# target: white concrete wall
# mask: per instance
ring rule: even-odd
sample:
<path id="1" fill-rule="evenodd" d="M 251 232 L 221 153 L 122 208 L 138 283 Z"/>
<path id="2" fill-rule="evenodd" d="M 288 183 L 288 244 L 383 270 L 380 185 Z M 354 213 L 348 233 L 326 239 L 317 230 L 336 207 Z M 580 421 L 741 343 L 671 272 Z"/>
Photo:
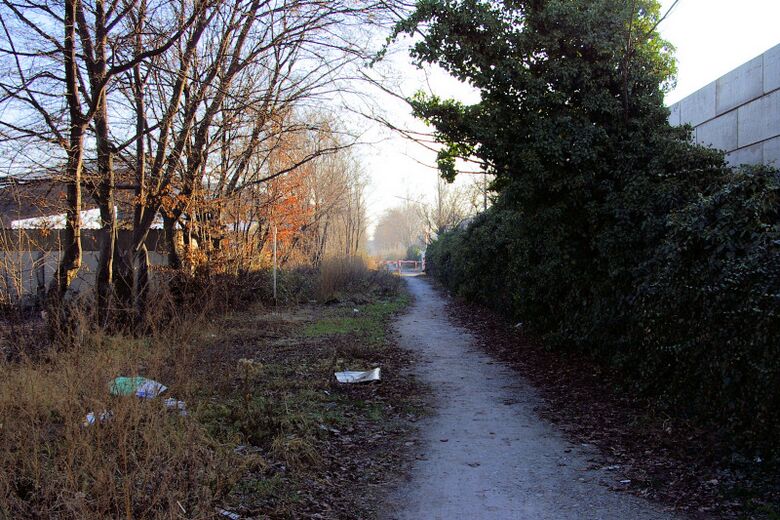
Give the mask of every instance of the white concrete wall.
<path id="1" fill-rule="evenodd" d="M 40 287 L 45 290 L 55 275 L 60 259 L 60 252 L 0 251 L 0 303 L 9 297 L 11 301 L 19 301 L 36 294 Z M 75 293 L 88 292 L 94 285 L 99 253 L 95 251 L 83 251 L 82 265 L 76 278 L 71 285 L 70 289 Z M 167 265 L 167 255 L 150 250 L 149 255 L 151 265 Z M 150 273 L 151 282 L 156 283 L 153 269 Z"/>
<path id="2" fill-rule="evenodd" d="M 674 125 L 689 124 L 694 127 L 693 138 L 697 143 L 724 150 L 730 163 L 736 165 L 765 163 L 780 167 L 780 44 L 751 60 L 670 107 L 670 123 Z"/>

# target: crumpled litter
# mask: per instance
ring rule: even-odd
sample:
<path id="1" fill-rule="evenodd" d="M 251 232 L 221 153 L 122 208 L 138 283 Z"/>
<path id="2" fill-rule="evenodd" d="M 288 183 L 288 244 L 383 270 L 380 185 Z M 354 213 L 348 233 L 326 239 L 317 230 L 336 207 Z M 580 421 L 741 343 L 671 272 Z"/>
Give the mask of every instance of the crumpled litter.
<path id="1" fill-rule="evenodd" d="M 180 415 L 185 416 L 189 415 L 186 409 L 186 402 L 177 400 L 174 398 L 167 398 L 164 402 L 165 407 L 172 410 L 178 410 Z"/>
<path id="2" fill-rule="evenodd" d="M 340 383 L 361 383 L 375 381 L 380 381 L 380 368 L 378 367 L 368 371 L 344 371 L 335 373 L 336 380 Z"/>
<path id="3" fill-rule="evenodd" d="M 155 398 L 167 390 L 166 386 L 156 381 L 141 377 L 116 377 L 110 384 L 109 390 L 112 395 L 129 395 L 134 394 L 138 397 L 143 398 Z"/>
<path id="4" fill-rule="evenodd" d="M 83 426 L 86 427 L 91 425 L 98 421 L 102 423 L 109 419 L 114 415 L 110 410 L 105 410 L 98 415 L 93 412 L 89 412 L 86 416 Z"/>
<path id="5" fill-rule="evenodd" d="M 167 390 L 166 386 L 156 381 L 142 377 L 116 377 L 109 385 L 109 393 L 116 396 L 121 396 L 134 395 L 142 399 L 154 399 Z M 108 420 L 114 415 L 110 410 L 105 410 L 99 414 L 92 411 L 87 414 L 83 423 L 84 428 L 94 424 L 98 421 L 102 423 Z M 180 416 L 188 416 L 185 402 L 172 398 L 166 398 L 163 402 L 164 406 L 170 410 L 177 410 Z"/>

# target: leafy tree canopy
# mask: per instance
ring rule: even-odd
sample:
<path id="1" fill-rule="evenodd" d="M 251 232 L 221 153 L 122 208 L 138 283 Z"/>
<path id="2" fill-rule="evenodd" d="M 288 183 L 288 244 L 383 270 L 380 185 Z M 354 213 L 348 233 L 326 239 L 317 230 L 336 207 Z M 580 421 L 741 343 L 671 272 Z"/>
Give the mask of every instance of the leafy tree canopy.
<path id="1" fill-rule="evenodd" d="M 487 169 L 499 176 L 499 188 L 512 179 L 534 176 L 549 188 L 577 188 L 589 179 L 573 179 L 571 169 L 594 169 L 602 152 L 620 145 L 614 138 L 627 133 L 641 136 L 665 127 L 667 112 L 663 105 L 663 90 L 673 85 L 675 68 L 671 45 L 658 36 L 659 4 L 654 0 L 532 1 L 422 0 L 413 15 L 396 28 L 396 33 L 423 34 L 411 51 L 416 62 L 438 64 L 455 77 L 477 88 L 482 100 L 473 106 L 418 93 L 412 100 L 415 114 L 433 124 L 444 147 L 438 157 L 443 176 L 453 178 L 455 158 L 470 153 L 481 159 Z M 565 170 L 569 175 L 548 176 L 557 170 Z"/>

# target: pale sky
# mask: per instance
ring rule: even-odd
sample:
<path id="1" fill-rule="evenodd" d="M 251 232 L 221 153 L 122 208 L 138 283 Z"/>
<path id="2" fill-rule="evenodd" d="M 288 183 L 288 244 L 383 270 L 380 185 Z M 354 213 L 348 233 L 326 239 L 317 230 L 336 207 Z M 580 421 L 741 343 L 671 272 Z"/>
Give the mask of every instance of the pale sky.
<path id="1" fill-rule="evenodd" d="M 659 27 L 662 36 L 675 46 L 678 63 L 677 87 L 667 95 L 667 105 L 678 101 L 745 62 L 780 43 L 780 0 L 680 0 L 670 15 Z M 436 183 L 435 154 L 402 138 L 384 133 L 385 140 L 375 146 L 363 148 L 359 153 L 371 179 L 369 216 L 374 222 L 385 210 L 402 202 L 398 197 L 430 196 Z M 404 95 L 409 95 L 421 88 L 430 88 L 442 97 L 457 97 L 467 102 L 478 99 L 468 88 L 458 84 L 441 71 L 434 71 L 427 76 L 410 66 L 406 57 L 399 53 L 390 58 L 390 64 L 396 68 Z M 381 102 L 388 116 L 396 125 L 423 130 L 423 126 L 412 118 L 403 104 L 389 98 Z M 664 11 L 673 4 L 673 0 L 662 0 Z"/>

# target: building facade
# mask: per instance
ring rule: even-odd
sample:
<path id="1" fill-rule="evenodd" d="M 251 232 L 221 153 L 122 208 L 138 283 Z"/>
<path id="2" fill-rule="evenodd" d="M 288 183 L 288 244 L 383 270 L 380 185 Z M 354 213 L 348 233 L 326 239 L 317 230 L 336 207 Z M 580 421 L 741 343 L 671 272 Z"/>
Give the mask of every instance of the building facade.
<path id="1" fill-rule="evenodd" d="M 729 164 L 768 164 L 780 167 L 780 44 L 758 56 L 678 102 L 670 106 L 670 123 L 674 125 L 689 124 L 694 128 L 693 138 L 695 142 L 726 151 Z"/>

